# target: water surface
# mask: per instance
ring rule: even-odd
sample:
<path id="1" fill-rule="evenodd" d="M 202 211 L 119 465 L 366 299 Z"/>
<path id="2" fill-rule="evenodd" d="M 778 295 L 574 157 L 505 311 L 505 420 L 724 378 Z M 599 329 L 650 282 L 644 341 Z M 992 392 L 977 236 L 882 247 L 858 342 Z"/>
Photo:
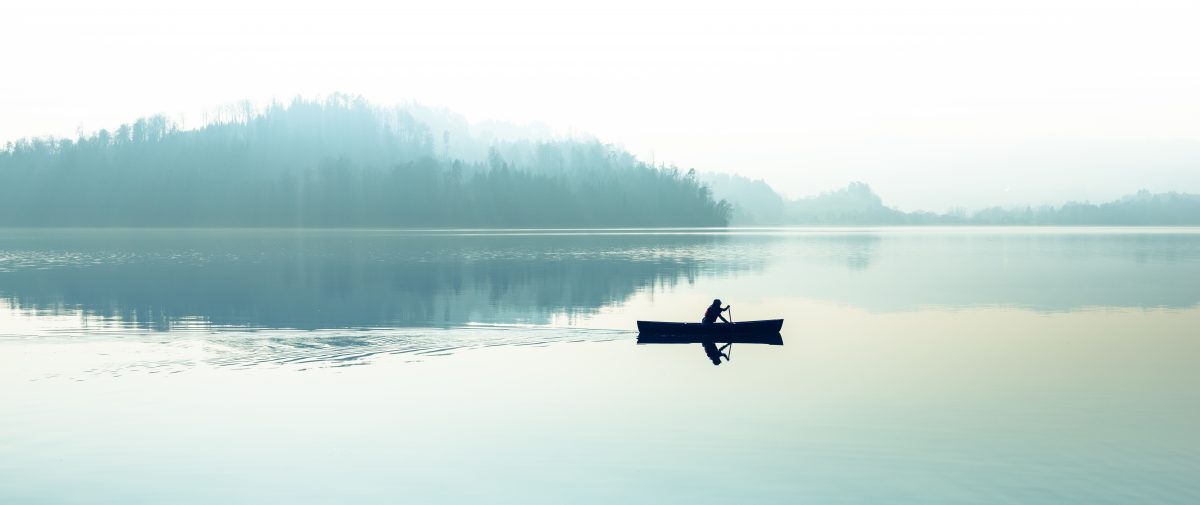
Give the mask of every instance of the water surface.
<path id="1" fill-rule="evenodd" d="M 1200 503 L 1199 397 L 1200 233 L 1196 229 L 1022 228 L 818 229 L 533 231 L 521 230 L 0 230 L 0 492 L 2 503 L 520 502 L 989 503 Z M 735 320 L 785 317 L 784 346 L 734 345 L 732 360 L 714 368 L 699 345 L 636 345 L 635 319 L 694 321 L 717 296 L 732 304 Z"/>

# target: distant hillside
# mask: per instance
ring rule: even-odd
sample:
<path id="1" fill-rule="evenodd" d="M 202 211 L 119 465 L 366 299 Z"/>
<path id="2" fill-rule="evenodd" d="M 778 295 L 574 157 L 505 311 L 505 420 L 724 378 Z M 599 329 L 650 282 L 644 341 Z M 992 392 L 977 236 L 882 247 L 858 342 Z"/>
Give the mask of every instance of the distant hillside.
<path id="1" fill-rule="evenodd" d="M 775 224 L 796 225 L 1148 225 L 1200 225 L 1200 195 L 1177 193 L 1152 194 L 1145 190 L 1107 203 L 1069 202 L 1060 206 L 1009 208 L 993 207 L 972 212 L 962 211 L 940 214 L 922 211 L 905 212 L 886 206 L 866 183 L 855 182 L 842 189 L 800 199 L 786 200 L 776 194 L 762 181 L 752 181 L 739 176 L 720 177 L 711 174 L 704 177 L 713 187 L 713 194 L 728 200 L 733 210 L 733 225 Z"/>
<path id="2" fill-rule="evenodd" d="M 1142 190 L 1135 194 L 1126 196 L 1114 201 L 1098 204 L 1083 202 L 1070 202 L 1058 207 L 1053 206 L 1016 208 L 987 208 L 974 213 L 965 220 L 971 224 L 989 224 L 1074 225 L 1200 225 L 1200 195 L 1172 192 L 1155 194 Z"/>
<path id="3" fill-rule="evenodd" d="M 731 224 L 739 226 L 768 225 L 777 225 L 783 222 L 785 199 L 778 194 L 763 180 L 753 180 L 736 174 L 714 173 L 701 173 L 698 178 L 710 188 L 715 199 L 731 202 Z"/>
<path id="4" fill-rule="evenodd" d="M 732 211 L 690 173 L 647 165 L 626 151 L 592 140 L 552 140 L 538 126 L 516 127 L 494 124 L 473 128 L 455 114 L 413 105 L 381 109 L 357 98 L 338 95 L 319 101 L 298 100 L 256 111 L 247 106 L 197 130 L 183 130 L 160 115 L 76 139 L 38 138 L 9 143 L 0 153 L 0 226 L 125 226 L 528 227 L 725 226 Z M 524 132 L 535 138 L 513 139 Z"/>
<path id="5" fill-rule="evenodd" d="M 884 206 L 880 197 L 875 194 L 867 184 L 855 181 L 843 189 L 824 193 L 816 196 L 788 201 L 785 207 L 784 222 L 792 224 L 904 224 L 907 216 L 903 212 Z"/>

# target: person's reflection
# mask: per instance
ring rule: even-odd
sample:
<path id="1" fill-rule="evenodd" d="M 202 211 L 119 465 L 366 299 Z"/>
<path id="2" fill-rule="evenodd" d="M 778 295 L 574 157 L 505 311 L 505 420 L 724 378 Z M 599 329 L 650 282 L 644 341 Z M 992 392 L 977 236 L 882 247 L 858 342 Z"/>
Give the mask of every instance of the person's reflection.
<path id="1" fill-rule="evenodd" d="M 721 365 L 721 358 L 724 357 L 727 361 L 731 360 L 730 355 L 721 351 L 723 351 L 731 346 L 730 342 L 718 348 L 715 342 L 711 341 L 704 341 L 702 345 L 707 356 L 711 360 L 714 365 Z"/>

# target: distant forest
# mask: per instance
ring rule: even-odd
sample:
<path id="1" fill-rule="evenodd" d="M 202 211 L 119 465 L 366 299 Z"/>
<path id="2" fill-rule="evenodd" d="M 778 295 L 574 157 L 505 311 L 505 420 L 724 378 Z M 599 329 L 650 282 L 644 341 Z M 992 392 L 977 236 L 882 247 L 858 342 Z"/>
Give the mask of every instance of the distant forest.
<path id="1" fill-rule="evenodd" d="M 0 226 L 93 226 L 476 227 L 727 226 L 731 205 L 715 199 L 692 171 L 647 165 L 624 150 L 592 140 L 516 139 L 492 132 L 472 132 L 460 115 L 413 106 L 379 108 L 357 98 L 338 95 L 316 101 L 299 99 L 257 111 L 249 106 L 229 109 L 223 118 L 190 131 L 159 115 L 78 138 L 37 138 L 8 143 L 0 153 Z"/>
<path id="2" fill-rule="evenodd" d="M 1200 195 L 1140 192 L 1108 203 L 1071 202 L 1058 206 L 999 208 L 944 213 L 906 212 L 886 206 L 865 182 L 799 200 L 783 198 L 765 182 L 728 174 L 703 174 L 644 163 L 625 150 L 592 139 L 553 139 L 544 125 L 470 124 L 460 115 L 412 104 L 383 109 L 354 96 L 334 95 L 322 100 L 299 99 L 258 110 L 246 103 L 222 109 L 214 121 L 189 130 L 160 115 L 72 139 L 46 137 L 10 142 L 0 150 L 0 226 L 229 227 L 551 228 L 556 227 L 705 227 L 768 225 L 1200 225 Z"/>
<path id="3" fill-rule="evenodd" d="M 1143 191 L 1106 203 L 1071 202 L 1057 206 L 1022 207 L 1010 208 L 992 207 L 971 212 L 960 210 L 944 213 L 936 213 L 921 211 L 905 212 L 884 205 L 882 199 L 865 183 L 855 182 L 842 189 L 804 198 L 789 200 L 776 193 L 763 181 L 722 174 L 705 174 L 700 177 L 713 188 L 715 196 L 732 204 L 732 224 L 739 226 L 768 225 L 1085 225 L 1139 226 L 1144 225 L 1200 225 L 1200 195 L 1170 192 L 1157 194 Z"/>

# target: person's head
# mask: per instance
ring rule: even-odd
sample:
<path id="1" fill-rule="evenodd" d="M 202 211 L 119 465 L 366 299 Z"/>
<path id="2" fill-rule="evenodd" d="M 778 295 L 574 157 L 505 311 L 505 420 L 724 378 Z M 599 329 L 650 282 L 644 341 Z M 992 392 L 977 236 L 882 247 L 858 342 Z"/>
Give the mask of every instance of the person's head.
<path id="1" fill-rule="evenodd" d="M 720 365 L 721 363 L 720 355 L 719 354 L 714 357 L 710 357 L 711 360 L 714 365 Z"/>
<path id="2" fill-rule="evenodd" d="M 712 302 L 712 306 L 720 306 L 722 302 L 721 301 L 720 299 L 716 299 Z"/>

